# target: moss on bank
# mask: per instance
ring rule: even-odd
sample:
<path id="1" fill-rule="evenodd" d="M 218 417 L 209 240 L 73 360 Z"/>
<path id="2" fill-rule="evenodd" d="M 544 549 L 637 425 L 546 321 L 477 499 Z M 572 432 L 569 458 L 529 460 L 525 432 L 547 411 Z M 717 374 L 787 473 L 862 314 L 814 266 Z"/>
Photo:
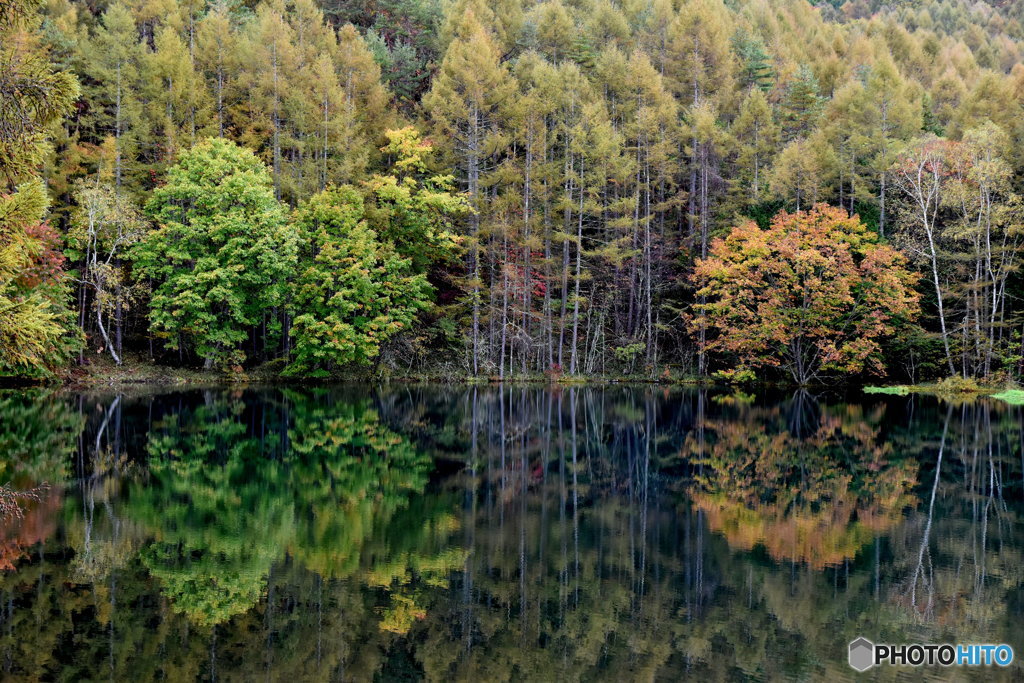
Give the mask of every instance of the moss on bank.
<path id="1" fill-rule="evenodd" d="M 864 393 L 869 394 L 878 394 L 904 396 L 908 395 L 911 391 L 911 387 L 903 385 L 897 385 L 895 386 L 867 386 L 863 388 Z"/>

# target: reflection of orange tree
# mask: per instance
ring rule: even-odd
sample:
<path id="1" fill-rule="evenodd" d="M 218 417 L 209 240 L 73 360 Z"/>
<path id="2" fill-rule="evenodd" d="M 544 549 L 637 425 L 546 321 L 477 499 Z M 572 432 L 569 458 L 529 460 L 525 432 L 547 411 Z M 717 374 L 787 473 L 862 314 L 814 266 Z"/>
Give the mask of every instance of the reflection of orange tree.
<path id="1" fill-rule="evenodd" d="M 63 498 L 59 490 L 41 486 L 28 491 L 15 491 L 5 487 L 0 487 L 0 496 L 6 500 L 4 513 L 0 518 L 0 570 L 11 571 L 15 569 L 17 561 L 27 556 L 27 549 L 38 543 L 46 540 L 55 532 L 57 516 L 62 506 Z M 7 511 L 7 505 L 13 506 L 13 510 Z"/>
<path id="2" fill-rule="evenodd" d="M 724 535 L 732 547 L 747 550 L 761 544 L 774 559 L 803 562 L 815 568 L 834 565 L 851 558 L 877 534 L 897 525 L 904 507 L 913 503 L 911 489 L 916 480 L 916 463 L 911 460 L 894 460 L 891 446 L 878 438 L 878 429 L 872 426 L 879 416 L 865 417 L 860 406 L 847 406 L 840 411 L 824 409 L 806 430 L 803 438 L 796 437 L 785 424 L 782 408 L 747 408 L 737 417 L 707 419 L 688 437 L 683 449 L 698 469 L 688 493 L 694 505 L 706 514 L 711 529 Z"/>
<path id="3" fill-rule="evenodd" d="M 83 419 L 65 402 L 51 392 L 32 391 L 0 392 L 0 514 L 0 569 L 13 570 L 18 560 L 25 556 L 27 548 L 49 537 L 55 529 L 55 517 L 62 503 L 61 485 L 68 475 L 67 466 Z"/>

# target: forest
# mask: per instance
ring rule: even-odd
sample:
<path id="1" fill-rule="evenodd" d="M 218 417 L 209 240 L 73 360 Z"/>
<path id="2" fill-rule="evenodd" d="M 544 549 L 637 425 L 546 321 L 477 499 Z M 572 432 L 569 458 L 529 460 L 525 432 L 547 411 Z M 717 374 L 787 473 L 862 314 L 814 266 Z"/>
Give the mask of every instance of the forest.
<path id="1" fill-rule="evenodd" d="M 148 364 L 240 375 L 260 369 L 285 377 L 604 378 L 772 380 L 804 385 L 827 381 L 914 383 L 953 377 L 996 385 L 1014 384 L 1024 372 L 1024 286 L 1018 265 L 1024 249 L 1024 3 L 956 0 L 491 0 L 0 0 L 0 377 L 47 381 L 92 367 Z"/>

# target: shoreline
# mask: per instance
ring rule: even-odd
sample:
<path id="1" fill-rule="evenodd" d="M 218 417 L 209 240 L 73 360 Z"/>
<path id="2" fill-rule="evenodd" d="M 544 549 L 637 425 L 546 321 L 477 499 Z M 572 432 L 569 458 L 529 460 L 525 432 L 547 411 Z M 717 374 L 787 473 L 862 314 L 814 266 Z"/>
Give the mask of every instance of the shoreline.
<path id="1" fill-rule="evenodd" d="M 378 374 L 369 369 L 321 378 L 288 377 L 280 374 L 280 364 L 267 364 L 242 373 L 232 374 L 218 371 L 166 366 L 135 358 L 119 366 L 104 358 L 83 366 L 75 366 L 47 381 L 0 380 L 0 389 L 51 387 L 74 391 L 84 391 L 114 388 L 176 388 L 269 386 L 280 387 L 310 387 L 349 384 L 433 384 L 455 386 L 486 386 L 499 384 L 554 387 L 635 385 L 639 386 L 715 388 L 743 392 L 754 390 L 801 390 L 797 385 L 770 382 L 734 385 L 709 378 L 623 375 L 619 376 L 592 376 L 538 375 L 505 377 L 420 373 L 404 375 Z M 918 394 L 958 403 L 968 402 L 987 397 L 1013 405 L 1024 405 L 1024 390 L 1013 384 L 980 384 L 973 380 L 953 379 L 915 384 L 823 383 L 802 388 L 812 391 L 826 389 L 880 396 L 904 396 Z"/>

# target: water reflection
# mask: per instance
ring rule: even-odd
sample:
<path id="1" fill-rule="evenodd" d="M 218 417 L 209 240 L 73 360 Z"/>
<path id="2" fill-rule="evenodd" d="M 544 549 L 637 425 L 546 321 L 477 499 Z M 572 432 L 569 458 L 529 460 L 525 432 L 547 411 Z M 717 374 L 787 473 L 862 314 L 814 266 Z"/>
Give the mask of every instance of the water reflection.
<path id="1" fill-rule="evenodd" d="M 793 398 L 770 406 L 741 405 L 740 409 L 709 416 L 702 414 L 683 444 L 684 459 L 697 468 L 687 494 L 694 505 L 705 513 L 711 530 L 723 534 L 733 548 L 749 550 L 762 545 L 775 561 L 797 561 L 818 569 L 850 561 L 877 536 L 899 524 L 903 511 L 916 505 L 918 499 L 910 493 L 917 482 L 918 462 L 904 453 L 897 453 L 893 443 L 880 438 L 886 406 L 838 405 L 822 406 L 805 392 L 798 392 Z"/>
<path id="2" fill-rule="evenodd" d="M 1016 623 L 1023 608 L 1020 545 L 1024 433 L 1021 409 L 986 402 L 955 407 L 913 397 L 762 396 L 654 389 L 429 388 L 404 386 L 366 391 L 353 388 L 74 395 L 32 392 L 0 393 L 0 663 L 7 678 L 394 680 L 608 680 L 850 677 L 844 646 L 857 635 L 896 642 L 1008 642 L 1024 654 Z"/>

